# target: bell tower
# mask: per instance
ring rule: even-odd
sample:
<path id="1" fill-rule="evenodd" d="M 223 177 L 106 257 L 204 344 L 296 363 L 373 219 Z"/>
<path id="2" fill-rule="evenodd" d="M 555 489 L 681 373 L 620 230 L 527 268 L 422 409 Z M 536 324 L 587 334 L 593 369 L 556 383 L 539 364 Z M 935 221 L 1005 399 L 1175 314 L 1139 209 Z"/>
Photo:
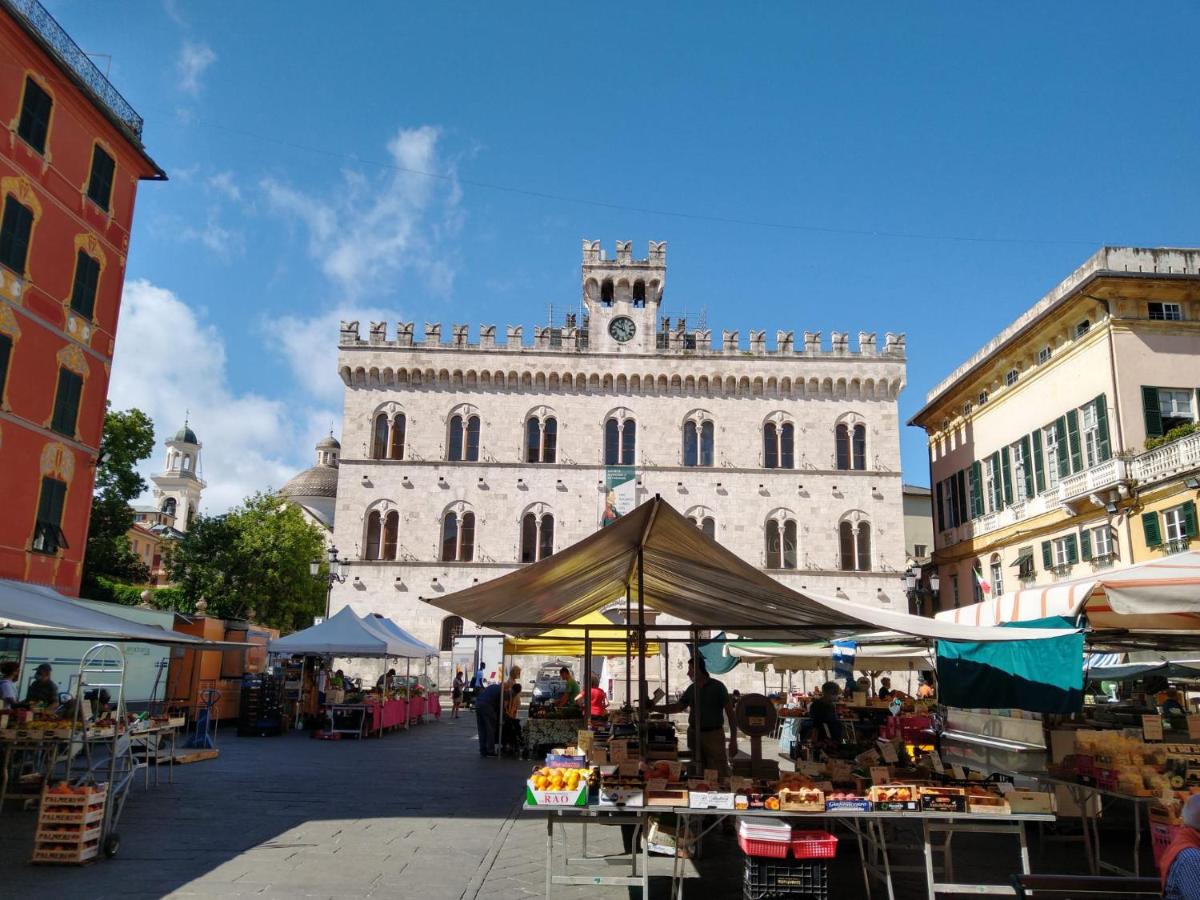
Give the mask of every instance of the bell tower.
<path id="1" fill-rule="evenodd" d="M 657 345 L 655 329 L 664 288 L 666 271 L 666 242 L 650 241 L 647 259 L 633 260 L 631 241 L 618 241 L 616 245 L 616 259 L 608 259 L 598 241 L 583 240 L 582 280 L 583 302 L 589 318 L 589 350 L 593 352 L 616 353 L 654 353 Z"/>
<path id="2" fill-rule="evenodd" d="M 150 477 L 154 484 L 153 495 L 158 510 L 174 517 L 173 527 L 182 532 L 186 531 L 199 506 L 202 491 L 206 485 L 200 475 L 200 458 L 201 444 L 185 419 L 185 424 L 173 437 L 166 441 L 167 451 L 163 471 Z"/>

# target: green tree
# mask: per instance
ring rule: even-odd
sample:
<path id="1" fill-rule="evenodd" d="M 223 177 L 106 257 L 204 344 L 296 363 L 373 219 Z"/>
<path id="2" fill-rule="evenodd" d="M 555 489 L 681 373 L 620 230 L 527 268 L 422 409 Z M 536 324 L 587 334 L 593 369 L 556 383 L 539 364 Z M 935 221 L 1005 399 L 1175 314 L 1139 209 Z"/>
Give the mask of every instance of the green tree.
<path id="1" fill-rule="evenodd" d="M 208 601 L 208 614 L 228 618 L 247 618 L 253 610 L 255 621 L 286 631 L 307 627 L 324 608 L 326 583 L 309 575 L 309 561 L 324 558 L 324 539 L 320 530 L 305 520 L 299 510 L 273 493 L 260 492 L 244 501 L 242 505 L 221 516 L 197 516 L 168 562 L 170 574 L 189 608 L 202 596 Z"/>
<path id="2" fill-rule="evenodd" d="M 131 548 L 126 534 L 134 523 L 134 514 L 129 503 L 146 490 L 147 484 L 137 470 L 137 464 L 151 456 L 154 446 L 154 432 L 152 420 L 142 410 L 114 411 L 109 407 L 106 412 L 98 460 L 83 571 L 84 588 L 94 587 L 102 577 L 125 582 L 145 583 L 149 578 L 148 570 Z"/>

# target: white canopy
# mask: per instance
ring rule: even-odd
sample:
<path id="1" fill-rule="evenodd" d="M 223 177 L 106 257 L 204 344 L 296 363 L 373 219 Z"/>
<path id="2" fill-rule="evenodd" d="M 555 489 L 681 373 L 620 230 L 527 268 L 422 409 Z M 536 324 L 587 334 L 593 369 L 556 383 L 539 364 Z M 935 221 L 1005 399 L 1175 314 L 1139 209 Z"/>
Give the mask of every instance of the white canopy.
<path id="1" fill-rule="evenodd" d="M 224 646 L 222 642 L 213 642 L 105 613 L 67 598 L 49 586 L 32 584 L 10 580 L 0 580 L 0 636 L 56 638 L 67 639 L 121 641 L 161 644 Z"/>
<path id="2" fill-rule="evenodd" d="M 405 658 L 424 658 L 424 651 L 375 625 L 365 621 L 349 607 L 345 607 L 326 621 L 270 642 L 268 652 L 289 655 L 300 654 L 368 658 L 398 657 Z"/>
<path id="3" fill-rule="evenodd" d="M 1131 643 L 1138 643 L 1137 634 L 1169 634 L 1174 645 L 1187 635 L 1200 636 L 1200 552 L 1188 551 L 1160 559 L 1095 573 L 1086 577 L 1015 591 L 968 606 L 937 613 L 936 619 L 951 623 L 988 626 L 1058 616 L 1069 618 L 1085 614 L 1093 630 L 1091 641 L 1103 642 L 1107 631 L 1116 640 L 1128 635 Z"/>
<path id="4" fill-rule="evenodd" d="M 421 641 L 401 627 L 391 619 L 376 613 L 363 615 L 363 620 L 368 626 L 380 631 L 387 635 L 403 642 L 409 647 L 410 652 L 403 654 L 407 658 L 419 658 L 438 655 L 437 649 L 430 645 Z"/>
<path id="5" fill-rule="evenodd" d="M 655 497 L 601 530 L 550 557 L 493 580 L 454 593 L 422 599 L 438 607 L 509 635 L 528 637 L 574 621 L 631 593 L 636 604 L 640 579 L 646 606 L 704 628 L 721 628 L 734 633 L 765 637 L 803 634 L 827 640 L 876 628 L 933 639 L 988 641 L 1057 637 L 1071 632 L 1059 630 L 988 628 L 961 625 L 867 606 L 853 602 L 790 589 L 707 536 L 661 498 Z"/>
<path id="6" fill-rule="evenodd" d="M 833 669 L 833 647 L 823 643 L 788 643 L 768 641 L 742 641 L 726 643 L 725 655 L 748 661 L 769 663 L 777 670 L 804 671 L 820 671 Z M 932 670 L 936 668 L 935 654 L 927 648 L 911 646 L 886 646 L 874 647 L 867 645 L 859 648 L 854 658 L 854 669 L 868 671 L 913 671 Z"/>

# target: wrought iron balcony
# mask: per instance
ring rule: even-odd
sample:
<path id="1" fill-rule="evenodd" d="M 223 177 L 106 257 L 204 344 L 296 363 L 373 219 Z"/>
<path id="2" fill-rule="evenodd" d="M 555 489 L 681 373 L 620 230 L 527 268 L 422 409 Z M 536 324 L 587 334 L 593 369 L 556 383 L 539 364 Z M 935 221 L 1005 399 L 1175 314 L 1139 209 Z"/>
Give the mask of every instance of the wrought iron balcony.
<path id="1" fill-rule="evenodd" d="M 86 87 L 111 114 L 128 128 L 139 144 L 142 138 L 143 120 L 85 53 L 45 8 L 36 0 L 0 0 L 0 5 L 37 34 L 49 49 Z"/>

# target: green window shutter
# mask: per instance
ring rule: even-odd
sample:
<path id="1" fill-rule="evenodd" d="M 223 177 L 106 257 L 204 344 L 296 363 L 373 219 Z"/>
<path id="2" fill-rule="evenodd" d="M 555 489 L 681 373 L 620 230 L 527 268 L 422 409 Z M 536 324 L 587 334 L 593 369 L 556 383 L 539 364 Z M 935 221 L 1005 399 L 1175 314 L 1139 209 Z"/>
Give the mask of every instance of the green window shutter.
<path id="1" fill-rule="evenodd" d="M 946 485 L 947 497 L 949 501 L 949 525 L 956 528 L 960 523 L 958 512 L 957 487 L 954 475 L 952 474 L 946 479 Z"/>
<path id="2" fill-rule="evenodd" d="M 1046 487 L 1045 474 L 1045 467 L 1043 457 L 1043 445 L 1041 428 L 1031 433 L 1032 443 L 1033 469 L 1036 483 L 1036 492 L 1039 494 L 1045 491 Z"/>
<path id="3" fill-rule="evenodd" d="M 966 485 L 965 469 L 956 473 L 957 510 L 960 523 L 964 523 L 969 521 Z"/>
<path id="4" fill-rule="evenodd" d="M 72 438 L 75 436 L 82 386 L 82 377 L 62 367 L 60 371 L 51 424 L 51 428 L 59 433 Z"/>
<path id="5" fill-rule="evenodd" d="M 1152 386 L 1141 386 L 1146 437 L 1162 436 L 1163 430 L 1157 388 Z"/>
<path id="6" fill-rule="evenodd" d="M 936 514 L 939 531 L 943 531 L 947 528 L 944 519 L 943 490 L 943 483 L 939 481 L 936 485 Z"/>
<path id="7" fill-rule="evenodd" d="M 1070 456 L 1071 472 L 1076 473 L 1083 469 L 1083 461 L 1082 450 L 1078 425 L 1078 410 L 1072 409 L 1067 412 L 1066 419 Z"/>
<path id="8" fill-rule="evenodd" d="M 1090 531 L 1086 529 L 1081 529 L 1079 537 L 1080 539 L 1080 551 L 1083 560 L 1087 561 L 1092 558 L 1091 539 Z"/>
<path id="9" fill-rule="evenodd" d="M 0 334 L 0 397 L 3 397 L 8 374 L 9 364 L 11 356 L 13 344 L 11 337 L 6 334 Z"/>
<path id="10" fill-rule="evenodd" d="M 991 506 L 992 510 L 998 510 L 1003 509 L 1004 503 L 1004 477 L 1001 473 L 1000 466 L 1000 450 L 998 450 L 991 455 Z"/>
<path id="11" fill-rule="evenodd" d="M 1097 444 L 1099 457 L 1102 462 L 1111 458 L 1111 446 L 1107 412 L 1106 396 L 1102 393 L 1094 401 L 1097 424 Z"/>
<path id="12" fill-rule="evenodd" d="M 1027 499 L 1031 498 L 1035 495 L 1034 480 L 1034 468 L 1031 453 L 1031 446 L 1030 437 L 1027 435 L 1021 438 L 1020 442 L 1022 457 L 1024 465 L 1023 473 L 1023 477 L 1025 489 L 1025 495 Z"/>
<path id="13" fill-rule="evenodd" d="M 1067 555 L 1067 560 L 1068 564 L 1074 564 L 1079 561 L 1078 542 L 1074 534 L 1069 534 L 1063 538 L 1066 545 Z"/>
<path id="14" fill-rule="evenodd" d="M 1001 451 L 1002 486 L 1005 505 L 1011 505 L 1013 501 L 1013 490 L 1010 453 L 1010 447 L 1004 446 Z"/>
<path id="15" fill-rule="evenodd" d="M 1041 545 L 1043 564 L 1044 569 L 1048 570 L 1053 567 L 1053 551 L 1051 541 L 1043 541 Z"/>
<path id="16" fill-rule="evenodd" d="M 1192 538 L 1197 538 L 1197 515 L 1195 501 L 1187 501 L 1182 507 L 1182 509 L 1187 535 Z"/>
<path id="17" fill-rule="evenodd" d="M 1056 451 L 1059 479 L 1071 473 L 1067 436 L 1067 426 L 1065 417 L 1059 417 L 1054 424 L 1056 435 Z"/>
<path id="18" fill-rule="evenodd" d="M 977 518 L 983 515 L 984 504 L 982 490 L 981 464 L 976 461 L 971 464 L 969 472 L 971 512 L 972 518 Z"/>
<path id="19" fill-rule="evenodd" d="M 1145 540 L 1147 547 L 1156 547 L 1162 545 L 1161 531 L 1160 526 L 1159 517 L 1157 512 L 1148 512 L 1141 515 Z"/>

